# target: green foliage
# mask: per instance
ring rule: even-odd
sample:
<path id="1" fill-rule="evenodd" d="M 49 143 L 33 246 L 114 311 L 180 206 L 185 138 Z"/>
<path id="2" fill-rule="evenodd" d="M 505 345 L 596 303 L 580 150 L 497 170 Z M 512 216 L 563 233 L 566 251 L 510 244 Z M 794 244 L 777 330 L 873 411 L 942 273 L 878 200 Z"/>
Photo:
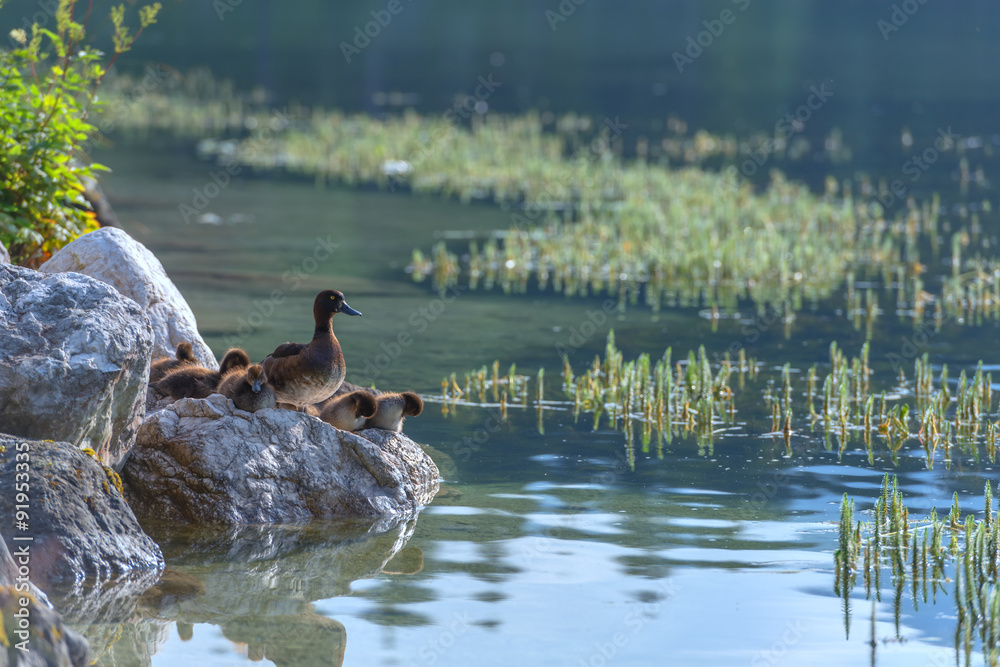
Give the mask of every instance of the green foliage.
<path id="1" fill-rule="evenodd" d="M 84 183 L 104 166 L 81 162 L 81 147 L 97 130 L 87 119 L 99 85 L 118 54 L 128 50 L 145 27 L 155 22 L 160 2 L 140 9 L 140 31 L 131 37 L 124 23 L 124 5 L 113 9 L 115 55 L 104 68 L 101 51 L 82 45 L 86 25 L 74 21 L 74 0 L 59 0 L 55 32 L 33 24 L 30 35 L 22 29 L 10 31 L 9 42 L 14 48 L 0 51 L 0 239 L 17 263 L 36 267 L 62 246 L 99 225 L 83 198 Z"/>

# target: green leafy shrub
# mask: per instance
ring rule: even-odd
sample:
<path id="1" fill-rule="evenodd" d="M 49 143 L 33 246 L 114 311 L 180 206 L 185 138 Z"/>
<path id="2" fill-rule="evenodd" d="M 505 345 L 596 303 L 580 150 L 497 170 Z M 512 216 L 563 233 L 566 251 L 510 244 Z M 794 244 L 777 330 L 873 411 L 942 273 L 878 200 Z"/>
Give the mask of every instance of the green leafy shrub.
<path id="1" fill-rule="evenodd" d="M 104 166 L 85 162 L 81 147 L 97 129 L 87 121 L 91 108 L 100 104 L 95 95 L 106 73 L 119 54 L 128 51 L 142 30 L 155 22 L 161 3 L 139 9 L 140 30 L 132 37 L 124 23 L 125 5 L 111 9 L 111 19 L 114 26 L 114 55 L 105 68 L 101 51 L 82 45 L 89 13 L 82 24 L 74 21 L 75 0 L 60 0 L 56 14 L 56 32 L 33 25 L 30 35 L 20 29 L 10 31 L 9 40 L 13 48 L 0 51 L 0 240 L 9 250 L 13 262 L 36 267 L 60 247 L 99 225 L 83 197 L 84 183 Z"/>

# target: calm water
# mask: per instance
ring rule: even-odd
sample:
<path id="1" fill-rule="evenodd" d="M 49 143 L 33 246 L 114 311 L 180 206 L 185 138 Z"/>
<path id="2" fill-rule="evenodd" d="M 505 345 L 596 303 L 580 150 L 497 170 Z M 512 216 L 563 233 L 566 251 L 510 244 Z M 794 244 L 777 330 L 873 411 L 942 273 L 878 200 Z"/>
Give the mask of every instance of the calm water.
<path id="1" fill-rule="evenodd" d="M 922 452 L 905 450 L 897 467 L 881 456 L 873 467 L 854 443 L 840 460 L 807 428 L 793 436 L 793 454 L 787 457 L 781 437 L 771 437 L 769 415 L 745 412 L 705 450 L 692 439 L 674 439 L 661 454 L 637 452 L 634 470 L 627 465 L 624 435 L 560 411 L 546 412 L 543 436 L 537 429 L 534 410 L 513 410 L 498 428 L 494 409 L 463 406 L 447 417 L 431 402 L 424 414 L 407 422 L 408 435 L 431 446 L 447 485 L 435 502 L 407 525 L 328 524 L 213 532 L 149 526 L 164 548 L 172 583 L 147 596 L 121 628 L 93 627 L 91 636 L 114 637 L 101 664 L 179 664 L 228 665 L 263 659 L 277 665 L 500 665 L 520 660 L 530 665 L 953 665 L 955 620 L 951 599 L 917 607 L 904 595 L 897 621 L 891 589 L 875 604 L 855 596 L 846 628 L 844 604 L 832 591 L 840 497 L 847 491 L 867 510 L 885 471 L 896 472 L 914 515 L 947 505 L 957 489 L 967 509 L 980 509 L 983 479 L 997 479 L 994 467 L 965 461 L 927 471 Z M 506 297 L 498 293 L 461 292 L 441 302 L 428 286 L 410 283 L 404 271 L 412 247 L 428 248 L 437 232 L 504 228 L 508 215 L 493 208 L 373 192 L 323 190 L 291 181 L 235 181 L 209 207 L 224 224 L 185 224 L 176 207 L 206 182 L 209 166 L 191 159 L 185 149 L 118 150 L 98 157 L 113 168 L 105 187 L 126 229 L 154 250 L 192 306 L 208 342 L 218 354 L 235 342 L 259 359 L 281 342 L 309 337 L 311 300 L 320 288 L 339 288 L 365 317 L 334 320 L 352 381 L 435 395 L 443 376 L 499 360 L 532 374 L 542 364 L 549 370 L 548 394 L 555 398 L 560 360 L 555 348 L 602 306 L 601 297 L 571 300 L 545 293 Z M 788 340 L 776 325 L 751 344 L 734 321 L 724 320 L 716 334 L 696 309 L 674 309 L 655 315 L 639 306 L 603 322 L 572 359 L 579 366 L 601 351 L 609 327 L 627 357 L 672 346 L 676 355 L 703 343 L 711 353 L 742 341 L 767 369 L 748 392 L 763 392 L 770 371 L 787 361 L 802 367 L 825 360 L 831 340 L 855 354 L 864 337 L 835 312 L 846 304 L 842 296 L 801 314 Z M 948 363 L 953 377 L 979 360 L 996 364 L 997 326 L 947 327 L 928 342 L 934 364 Z M 899 349 L 909 326 L 887 315 L 879 321 L 872 343 L 872 364 L 887 385 L 893 382 L 886 355 Z M 397 351 L 383 347 L 406 330 L 413 343 Z"/>
<path id="2" fill-rule="evenodd" d="M 714 355 L 740 342 L 765 366 L 732 426 L 715 433 L 712 448 L 682 437 L 627 464 L 625 436 L 565 411 L 547 412 L 542 435 L 533 410 L 512 409 L 505 423 L 489 408 L 464 407 L 445 417 L 436 403 L 406 425 L 409 436 L 430 446 L 446 480 L 441 494 L 416 520 L 405 524 L 334 523 L 218 531 L 147 526 L 163 547 L 170 574 L 143 598 L 101 610 L 107 622 L 84 628 L 104 665 L 413 665 L 754 665 L 954 665 L 955 610 L 950 598 L 915 606 L 907 593 L 897 608 L 888 589 L 877 604 L 856 596 L 847 609 L 833 591 L 839 501 L 846 491 L 867 511 L 885 471 L 894 472 L 915 516 L 947 506 L 957 490 L 966 509 L 980 509 L 984 479 L 997 483 L 996 467 L 962 460 L 928 471 L 921 452 L 908 445 L 896 466 L 880 455 L 872 466 L 854 442 L 840 458 L 803 424 L 793 437 L 791 456 L 756 398 L 785 361 L 801 368 L 826 361 L 831 340 L 855 355 L 865 338 L 841 315 L 847 301 L 840 295 L 800 312 L 788 339 L 778 323 L 751 339 L 745 332 L 752 310 L 713 329 L 697 308 L 671 308 L 655 316 L 640 306 L 600 322 L 571 359 L 578 368 L 602 351 L 610 328 L 626 358 L 673 347 L 675 359 L 702 344 Z M 992 2 L 922 3 L 898 31 L 881 32 L 878 21 L 890 18 L 893 2 L 775 0 L 580 4 L 566 22 L 549 23 L 558 1 L 409 3 L 351 63 L 338 47 L 387 2 L 297 2 L 294 11 L 269 0 L 170 3 L 122 64 L 136 70 L 155 62 L 174 72 L 205 65 L 243 89 L 263 85 L 276 107 L 294 101 L 378 114 L 396 112 L 388 92 L 425 113 L 441 115 L 488 74 L 503 83 L 487 101 L 490 111 L 552 110 L 614 117 L 630 125 L 625 148 L 663 132 L 669 115 L 720 133 L 770 132 L 778 121 L 804 103 L 811 86 L 827 84 L 836 92 L 801 131 L 817 148 L 834 126 L 854 152 L 850 164 L 830 164 L 821 153 L 794 165 L 776 164 L 816 188 L 831 170 L 845 178 L 860 169 L 890 180 L 908 177 L 899 141 L 904 127 L 914 130 L 914 152 L 932 146 L 938 127 L 983 138 L 969 154 L 973 170 L 984 160 L 984 146 L 995 150 L 1000 14 Z M 95 155 L 115 170 L 102 181 L 126 229 L 155 252 L 194 310 L 203 334 L 217 354 L 238 343 L 259 360 L 281 342 L 309 337 L 312 299 L 320 289 L 339 288 L 364 317 L 335 320 L 352 382 L 436 395 L 443 376 L 500 360 L 526 374 L 547 367 L 546 398 L 556 399 L 561 344 L 592 321 L 604 299 L 459 291 L 442 298 L 403 272 L 414 246 L 426 250 L 446 232 L 478 233 L 508 226 L 508 213 L 492 208 L 369 191 L 323 190 L 289 180 L 235 179 L 207 208 L 220 224 L 185 224 L 177 208 L 207 184 L 212 166 L 193 160 L 191 147 L 150 146 Z M 948 364 L 953 378 L 979 361 L 997 365 L 998 326 L 947 326 L 926 343 L 934 365 Z M 871 363 L 884 386 L 893 385 L 888 355 L 900 352 L 912 328 L 889 313 L 879 318 L 872 339 Z M 957 223 L 956 163 L 952 155 L 905 186 L 919 200 L 941 190 L 947 218 Z M 672 58 L 727 8 L 739 17 L 681 72 Z M 9 0 L 0 13 L 0 35 L 31 17 L 49 20 L 35 0 Z M 996 216 L 983 216 L 984 234 L 998 247 Z M 967 196 L 1000 205 L 988 184 Z M 895 296 L 880 289 L 880 303 L 891 310 Z M 107 44 L 107 27 L 92 29 Z M 413 343 L 392 345 L 405 332 Z"/>

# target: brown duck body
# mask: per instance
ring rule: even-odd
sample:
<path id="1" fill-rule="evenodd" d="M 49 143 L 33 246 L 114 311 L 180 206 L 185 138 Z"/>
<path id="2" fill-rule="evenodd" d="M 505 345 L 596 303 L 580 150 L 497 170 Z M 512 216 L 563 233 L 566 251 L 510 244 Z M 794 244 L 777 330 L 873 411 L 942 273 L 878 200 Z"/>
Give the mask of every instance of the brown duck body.
<path id="1" fill-rule="evenodd" d="M 174 358 L 164 357 L 151 363 L 149 382 L 155 382 L 163 378 L 166 374 L 179 367 L 187 365 L 196 365 L 197 361 L 193 353 L 193 348 L 191 343 L 186 341 L 178 344 Z"/>
<path id="2" fill-rule="evenodd" d="M 358 390 L 330 398 L 318 407 L 321 419 L 339 429 L 349 431 L 353 431 L 363 428 L 367 419 L 375 415 L 377 408 L 377 399 L 371 392 L 364 390 Z"/>
<path id="3" fill-rule="evenodd" d="M 239 348 L 231 348 L 223 357 L 218 371 L 214 371 L 199 365 L 188 364 L 177 368 L 167 374 L 160 380 L 151 384 L 159 391 L 176 400 L 183 398 L 206 398 L 216 392 L 222 376 L 233 369 L 246 368 L 250 366 L 250 359 L 246 352 Z"/>
<path id="4" fill-rule="evenodd" d="M 335 394 L 346 376 L 346 365 L 339 342 L 333 332 L 332 319 L 334 314 L 342 312 L 349 315 L 362 315 L 347 304 L 342 293 L 334 290 L 325 290 L 315 298 L 313 310 L 315 326 L 313 340 L 309 343 L 286 343 L 277 347 L 261 364 L 270 384 L 275 389 L 276 401 L 292 405 L 301 410 L 327 399 Z"/>
<path id="5" fill-rule="evenodd" d="M 403 392 L 401 393 L 383 393 L 377 397 L 378 406 L 374 415 L 366 420 L 364 428 L 378 428 L 400 432 L 406 416 L 417 416 L 423 411 L 423 402 L 419 395 L 412 392 Z"/>
<path id="6" fill-rule="evenodd" d="M 251 412 L 267 408 L 274 408 L 276 404 L 274 390 L 267 383 L 267 379 L 260 365 L 255 364 L 247 368 L 235 368 L 226 373 L 222 378 L 218 387 L 218 392 L 226 396 L 232 400 L 237 408 Z"/>

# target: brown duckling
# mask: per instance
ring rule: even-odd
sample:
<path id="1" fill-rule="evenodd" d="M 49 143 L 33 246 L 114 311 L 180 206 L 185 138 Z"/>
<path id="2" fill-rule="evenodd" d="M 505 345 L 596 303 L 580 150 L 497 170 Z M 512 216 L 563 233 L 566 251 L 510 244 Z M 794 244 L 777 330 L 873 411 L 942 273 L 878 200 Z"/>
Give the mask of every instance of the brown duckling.
<path id="1" fill-rule="evenodd" d="M 378 406 L 376 397 L 370 392 L 365 390 L 358 390 L 349 393 L 336 396 L 329 399 L 322 404 L 319 415 L 322 420 L 341 430 L 352 431 L 364 428 L 367 419 L 375 415 Z"/>
<path id="2" fill-rule="evenodd" d="M 178 344 L 175 353 L 175 358 L 163 357 L 151 363 L 149 382 L 155 382 L 161 379 L 169 372 L 181 366 L 194 364 L 198 364 L 193 352 L 193 348 L 190 342 L 185 341 Z"/>
<path id="3" fill-rule="evenodd" d="M 202 366 L 190 365 L 181 366 L 168 373 L 160 380 L 152 384 L 156 390 L 176 400 L 183 398 L 206 398 L 217 391 L 217 387 L 223 375 L 234 369 L 249 367 L 251 362 L 246 352 L 240 348 L 230 348 L 223 357 L 218 371 L 213 371 Z"/>
<path id="4" fill-rule="evenodd" d="M 232 369 L 223 376 L 216 391 L 232 399 L 237 408 L 251 412 L 267 408 L 274 408 L 276 404 L 274 390 L 267 383 L 267 379 L 262 367 L 257 363 L 246 368 L 239 367 Z"/>
<path id="5" fill-rule="evenodd" d="M 379 428 L 398 432 L 402 431 L 402 425 L 406 416 L 417 416 L 423 411 L 423 402 L 418 394 L 411 392 L 403 392 L 401 393 L 384 393 L 377 397 L 378 406 L 374 416 L 367 419 L 364 428 Z"/>
<path id="6" fill-rule="evenodd" d="M 310 405 L 325 400 L 333 395 L 341 385 L 346 374 L 346 366 L 341 348 L 332 328 L 332 317 L 339 312 L 358 317 L 362 314 L 348 305 L 343 294 L 335 290 L 325 290 L 317 295 L 313 308 L 315 327 L 311 343 L 286 343 L 277 347 L 261 364 L 269 382 L 273 386 L 278 402 L 290 404 L 303 411 Z"/>

